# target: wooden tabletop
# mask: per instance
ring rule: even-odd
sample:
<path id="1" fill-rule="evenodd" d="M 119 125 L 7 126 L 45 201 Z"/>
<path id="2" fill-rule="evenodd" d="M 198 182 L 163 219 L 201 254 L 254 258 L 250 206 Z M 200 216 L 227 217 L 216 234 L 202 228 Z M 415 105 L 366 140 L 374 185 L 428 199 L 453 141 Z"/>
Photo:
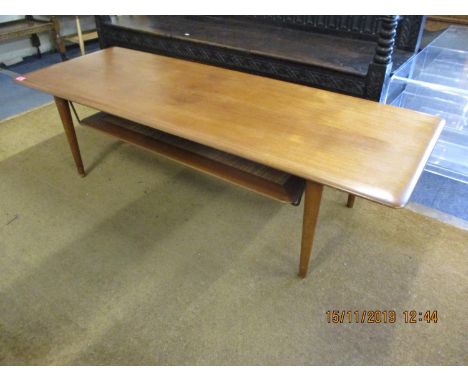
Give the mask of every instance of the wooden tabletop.
<path id="1" fill-rule="evenodd" d="M 346 191 L 392 207 L 401 207 L 406 204 L 440 133 L 444 122 L 437 117 L 309 87 L 197 63 L 126 49 L 114 47 L 51 66 L 25 75 L 20 81 L 24 85 L 194 141 L 261 163 L 322 184 Z"/>

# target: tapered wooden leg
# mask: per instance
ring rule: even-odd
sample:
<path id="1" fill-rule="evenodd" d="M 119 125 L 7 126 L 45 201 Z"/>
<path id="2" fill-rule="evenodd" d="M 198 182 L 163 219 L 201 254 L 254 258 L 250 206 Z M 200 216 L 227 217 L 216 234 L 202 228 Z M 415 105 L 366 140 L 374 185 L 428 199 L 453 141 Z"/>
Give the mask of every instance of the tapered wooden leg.
<path id="1" fill-rule="evenodd" d="M 77 140 L 73 122 L 68 101 L 57 97 L 54 97 L 57 108 L 64 128 L 71 151 L 79 174 L 84 177 L 85 173 Z"/>
<path id="2" fill-rule="evenodd" d="M 319 212 L 320 205 L 323 188 L 323 185 L 311 181 L 307 181 L 306 184 L 304 199 L 304 207 L 303 224 L 301 248 L 299 271 L 299 275 L 301 278 L 305 278 L 307 274 L 309 261 L 312 249 L 316 225 Z"/>
<path id="3" fill-rule="evenodd" d="M 353 208 L 355 200 L 355 195 L 349 194 L 348 193 L 347 207 L 349 208 Z"/>

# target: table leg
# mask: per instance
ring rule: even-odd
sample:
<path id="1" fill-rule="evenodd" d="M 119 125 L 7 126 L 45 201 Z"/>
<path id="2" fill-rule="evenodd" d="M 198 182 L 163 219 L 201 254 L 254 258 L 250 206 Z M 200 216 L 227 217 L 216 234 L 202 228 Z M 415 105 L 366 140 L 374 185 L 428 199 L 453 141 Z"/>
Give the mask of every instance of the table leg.
<path id="1" fill-rule="evenodd" d="M 79 174 L 83 177 L 85 176 L 85 173 L 78 144 L 68 101 L 62 98 L 54 97 L 57 108 L 64 128 L 71 151 Z"/>
<path id="2" fill-rule="evenodd" d="M 355 200 L 355 195 L 349 194 L 348 193 L 347 207 L 349 208 L 353 208 Z"/>
<path id="3" fill-rule="evenodd" d="M 306 181 L 306 185 L 304 199 L 304 207 L 303 224 L 301 248 L 299 271 L 299 275 L 301 278 L 305 278 L 307 274 L 309 261 L 312 249 L 316 225 L 319 212 L 320 205 L 323 188 L 323 185 L 310 181 Z"/>

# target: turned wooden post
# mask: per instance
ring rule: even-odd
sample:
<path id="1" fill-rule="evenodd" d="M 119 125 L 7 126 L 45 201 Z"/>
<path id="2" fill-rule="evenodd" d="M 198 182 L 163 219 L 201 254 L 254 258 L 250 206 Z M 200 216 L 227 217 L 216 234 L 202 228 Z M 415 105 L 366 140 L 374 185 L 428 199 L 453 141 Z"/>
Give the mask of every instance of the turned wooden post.
<path id="1" fill-rule="evenodd" d="M 382 101 L 383 95 L 388 84 L 386 82 L 391 72 L 392 66 L 392 58 L 399 19 L 399 16 L 383 16 L 378 34 L 377 44 L 373 61 L 369 66 L 367 77 L 366 94 L 366 98 L 378 101 Z"/>

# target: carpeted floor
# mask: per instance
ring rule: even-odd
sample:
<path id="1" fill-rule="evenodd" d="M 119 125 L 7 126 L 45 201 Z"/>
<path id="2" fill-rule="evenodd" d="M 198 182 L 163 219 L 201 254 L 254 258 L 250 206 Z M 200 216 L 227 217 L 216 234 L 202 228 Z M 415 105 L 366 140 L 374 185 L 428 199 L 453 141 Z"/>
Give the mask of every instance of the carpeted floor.
<path id="1" fill-rule="evenodd" d="M 42 364 L 72 365 L 161 364 L 373 365 L 442 364 L 468 364 L 468 232 L 407 210 L 394 210 L 358 199 L 354 209 L 344 207 L 346 195 L 328 188 L 324 194 L 309 277 L 303 281 L 296 277 L 300 240 L 302 207 L 283 205 L 186 168 L 93 131 L 77 129 L 88 177 L 78 177 L 54 105 L 49 105 L 0 124 L 0 365 Z M 326 312 L 330 310 L 396 310 L 396 324 L 328 324 Z M 404 324 L 403 311 L 414 309 L 418 312 L 438 310 L 438 323 Z M 82 116 L 88 112 L 79 107 Z"/>

